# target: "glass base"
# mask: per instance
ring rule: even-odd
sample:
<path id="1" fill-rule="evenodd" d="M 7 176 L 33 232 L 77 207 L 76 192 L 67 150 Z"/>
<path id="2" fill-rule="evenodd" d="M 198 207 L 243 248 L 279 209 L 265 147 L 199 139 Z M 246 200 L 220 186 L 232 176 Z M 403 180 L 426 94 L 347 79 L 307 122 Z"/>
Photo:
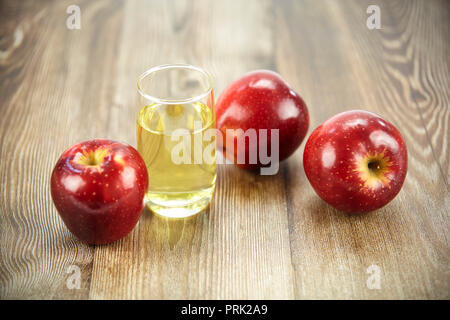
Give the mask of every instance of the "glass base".
<path id="1" fill-rule="evenodd" d="M 209 188 L 200 190 L 193 192 L 153 192 L 149 191 L 146 195 L 146 206 L 153 212 L 159 215 L 170 218 L 183 218 L 195 215 L 207 208 L 212 198 L 214 190 L 214 186 Z"/>

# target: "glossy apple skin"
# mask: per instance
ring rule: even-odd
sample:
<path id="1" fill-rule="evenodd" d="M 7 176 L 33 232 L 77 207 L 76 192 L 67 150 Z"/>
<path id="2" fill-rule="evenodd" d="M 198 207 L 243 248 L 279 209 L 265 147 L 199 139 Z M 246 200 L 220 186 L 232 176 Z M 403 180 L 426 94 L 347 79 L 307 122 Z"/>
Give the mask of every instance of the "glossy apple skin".
<path id="1" fill-rule="evenodd" d="M 261 129 L 279 129 L 279 161 L 286 159 L 300 146 L 308 130 L 309 124 L 309 114 L 305 102 L 277 73 L 266 70 L 257 70 L 246 74 L 229 85 L 218 98 L 215 109 L 217 121 L 217 128 L 221 131 L 223 139 L 218 139 L 218 148 L 222 150 L 225 156 L 239 167 L 246 169 L 256 169 L 262 166 L 261 162 L 250 164 L 248 155 L 250 151 L 259 153 L 258 149 L 259 143 L 252 145 L 246 142 L 245 155 L 245 164 L 237 164 L 237 138 L 234 138 L 234 154 L 226 154 L 226 129 L 241 129 L 245 131 L 250 128 L 255 128 L 257 133 Z M 267 150 L 271 151 L 270 136 L 268 131 L 268 143 Z"/>
<path id="2" fill-rule="evenodd" d="M 112 242 L 125 236 L 133 229 L 140 217 L 144 204 L 144 196 L 148 187 L 148 176 L 145 164 L 139 153 L 131 145 L 104 139 L 96 139 L 75 144 L 64 152 L 59 159 L 52 173 L 51 180 L 51 194 L 55 205 L 62 219 L 69 230 L 79 239 L 89 244 L 104 244 Z M 84 152 L 94 151 L 100 148 L 106 150 L 106 156 L 96 169 L 77 163 L 76 158 Z"/>
<path id="3" fill-rule="evenodd" d="M 304 169 L 307 177 L 317 194 L 325 201 L 337 209 L 350 213 L 365 213 L 380 208 L 390 202 L 399 192 L 405 179 L 407 171 L 407 147 L 400 133 L 392 124 L 375 114 L 361 110 L 353 110 L 336 115 L 326 121 L 312 132 L 305 146 L 303 161 Z M 386 183 L 377 183 L 372 188 L 366 185 L 358 170 L 358 164 L 368 154 L 382 154 L 388 157 L 390 164 L 385 175 L 387 179 Z"/>

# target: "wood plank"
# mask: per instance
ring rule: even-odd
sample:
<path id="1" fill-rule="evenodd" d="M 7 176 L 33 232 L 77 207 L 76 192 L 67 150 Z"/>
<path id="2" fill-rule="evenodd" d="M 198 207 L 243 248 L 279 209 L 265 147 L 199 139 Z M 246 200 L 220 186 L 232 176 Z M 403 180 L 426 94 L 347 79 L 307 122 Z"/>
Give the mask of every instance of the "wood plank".
<path id="1" fill-rule="evenodd" d="M 301 150 L 289 160 L 285 173 L 288 195 L 288 209 L 290 216 L 291 244 L 296 283 L 295 292 L 297 298 L 448 298 L 449 230 L 448 215 L 449 199 L 439 166 L 435 160 L 420 116 L 410 93 L 411 85 L 408 80 L 412 70 L 409 64 L 397 65 L 390 63 L 394 58 L 406 60 L 416 52 L 409 42 L 403 42 L 404 20 L 390 19 L 382 20 L 382 30 L 371 31 L 366 28 L 366 9 L 369 3 L 353 2 L 339 2 L 295 1 L 284 4 L 277 12 L 277 42 L 276 62 L 280 72 L 288 78 L 305 98 L 312 115 L 312 129 L 332 115 L 349 109 L 362 108 L 378 113 L 395 124 L 403 134 L 409 150 L 409 171 L 403 189 L 394 201 L 384 208 L 365 216 L 349 216 L 338 212 L 320 200 L 309 185 L 300 164 Z M 367 287 L 368 269 L 372 265 L 379 266 L 381 273 L 381 290 L 371 290 Z M 413 19 L 405 18 L 410 32 L 416 25 Z M 382 6 L 381 13 L 386 15 L 396 8 Z M 385 43 L 400 49 L 393 54 Z"/>
<path id="2" fill-rule="evenodd" d="M 204 214 L 185 221 L 169 220 L 155 216 L 146 211 L 132 234 L 117 243 L 96 248 L 91 285 L 90 298 L 202 299 L 293 298 L 293 284 L 283 176 L 262 177 L 228 166 L 220 166 L 218 174 L 217 189 L 210 209 Z M 116 105 L 126 105 L 131 111 L 135 92 L 135 82 L 139 73 L 152 66 L 164 63 L 183 62 L 201 66 L 212 72 L 216 82 L 216 92 L 220 92 L 226 84 L 246 71 L 257 68 L 270 68 L 272 61 L 272 33 L 266 22 L 270 20 L 271 10 L 270 3 L 258 1 L 240 2 L 218 2 L 202 1 L 177 3 L 155 1 L 146 3 L 127 2 L 118 64 L 121 91 L 115 93 Z M 126 137 L 134 140 L 134 120 L 126 123 Z M 123 114 L 118 114 L 116 121 L 124 118 Z M 148 12 L 152 13 L 152 18 L 148 19 Z"/>
<path id="3" fill-rule="evenodd" d="M 413 53 L 411 57 L 407 56 L 412 66 L 412 72 L 408 78 L 410 84 L 411 96 L 417 108 L 426 131 L 428 141 L 431 145 L 434 159 L 438 162 L 444 182 L 450 193 L 450 176 L 450 100 L 450 43 L 448 39 L 450 32 L 450 1 L 435 1 L 429 2 L 417 1 L 412 3 L 406 1 L 401 3 L 404 11 L 409 13 L 405 16 L 410 19 L 401 25 L 404 29 L 403 33 L 409 35 L 410 39 L 405 39 L 401 42 L 409 42 Z M 400 19 L 396 15 L 390 19 Z M 400 59 L 401 64 L 404 60 Z M 416 25 L 418 20 L 420 24 Z"/>
<path id="4" fill-rule="evenodd" d="M 1 127 L 1 178 L 2 182 L 1 221 L 1 298 L 88 298 L 90 271 L 94 250 L 75 239 L 64 226 L 53 206 L 48 186 L 51 171 L 59 155 L 63 150 L 86 134 L 84 124 L 77 116 L 87 109 L 79 103 L 78 84 L 84 82 L 85 77 L 79 66 L 66 61 L 69 51 L 48 50 L 49 47 L 56 48 L 66 47 L 70 48 L 70 44 L 82 45 L 76 36 L 65 28 L 65 7 L 53 3 L 19 2 L 11 2 L 4 4 L 8 9 L 1 12 L 6 14 L 11 26 L 3 37 L 8 45 L 2 49 L 1 68 L 2 85 L 1 90 L 2 108 Z M 82 280 L 80 290 L 70 290 L 66 287 L 67 271 L 72 264 L 80 267 Z M 76 60 L 83 66 L 83 55 Z"/>

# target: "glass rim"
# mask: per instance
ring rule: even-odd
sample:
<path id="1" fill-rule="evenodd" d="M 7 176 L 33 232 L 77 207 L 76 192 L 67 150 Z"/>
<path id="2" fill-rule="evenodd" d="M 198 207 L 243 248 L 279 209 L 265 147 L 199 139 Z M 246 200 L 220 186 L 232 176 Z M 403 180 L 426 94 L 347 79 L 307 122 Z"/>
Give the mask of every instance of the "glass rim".
<path id="1" fill-rule="evenodd" d="M 213 79 L 210 73 L 203 69 L 189 64 L 164 64 L 157 66 L 153 67 L 147 70 L 140 75 L 137 82 L 137 88 L 140 95 L 145 98 L 154 102 L 162 104 L 182 104 L 194 102 L 198 101 L 210 94 L 213 88 Z M 169 99 L 159 98 L 151 95 L 143 91 L 141 83 L 144 79 L 151 74 L 165 69 L 188 69 L 197 71 L 203 74 L 208 80 L 208 88 L 202 93 L 196 96 L 188 98 L 180 99 Z"/>

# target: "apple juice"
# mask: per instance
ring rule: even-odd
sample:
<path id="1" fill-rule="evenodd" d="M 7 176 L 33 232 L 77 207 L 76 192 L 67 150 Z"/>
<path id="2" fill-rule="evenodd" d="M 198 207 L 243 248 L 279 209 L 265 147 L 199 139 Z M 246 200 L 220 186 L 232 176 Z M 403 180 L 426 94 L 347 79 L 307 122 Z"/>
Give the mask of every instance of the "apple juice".
<path id="1" fill-rule="evenodd" d="M 144 159 L 149 175 L 149 186 L 146 196 L 147 206 L 153 211 L 166 217 L 187 217 L 200 211 L 208 205 L 214 192 L 216 177 L 216 154 L 215 119 L 212 109 L 203 103 L 196 102 L 187 104 L 153 104 L 143 107 L 138 114 L 137 125 L 137 140 L 138 150 Z M 210 159 L 204 159 L 204 153 L 208 155 Z M 208 134 L 209 138 L 205 139 Z"/>

